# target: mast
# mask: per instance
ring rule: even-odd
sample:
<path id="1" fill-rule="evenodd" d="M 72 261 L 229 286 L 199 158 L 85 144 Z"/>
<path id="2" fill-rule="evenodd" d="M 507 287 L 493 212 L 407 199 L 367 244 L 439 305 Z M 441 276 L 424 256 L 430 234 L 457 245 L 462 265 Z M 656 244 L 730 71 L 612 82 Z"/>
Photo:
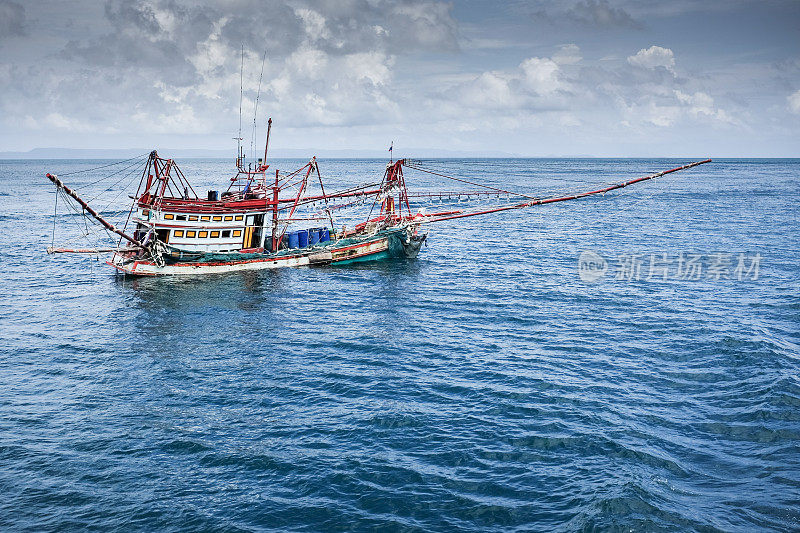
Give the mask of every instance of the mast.
<path id="1" fill-rule="evenodd" d="M 57 188 L 62 190 L 71 197 L 78 202 L 81 207 L 99 222 L 103 227 L 125 239 L 134 245 L 138 248 L 142 248 L 141 244 L 133 238 L 117 228 L 102 217 L 71 189 L 61 182 L 56 175 L 53 175 L 47 172 L 46 177 L 55 184 Z"/>
<path id="2" fill-rule="evenodd" d="M 241 142 L 243 140 L 242 133 L 242 112 L 243 90 L 243 64 L 244 56 L 243 43 L 241 49 L 240 81 L 240 92 L 239 115 L 239 124 L 238 135 L 233 139 L 237 140 L 237 153 L 236 164 L 237 168 L 241 173 L 243 164 L 243 158 Z"/>
<path id="3" fill-rule="evenodd" d="M 268 126 L 266 138 L 265 149 L 264 154 L 263 165 L 266 165 L 269 140 L 272 122 L 271 116 L 268 120 Z"/>

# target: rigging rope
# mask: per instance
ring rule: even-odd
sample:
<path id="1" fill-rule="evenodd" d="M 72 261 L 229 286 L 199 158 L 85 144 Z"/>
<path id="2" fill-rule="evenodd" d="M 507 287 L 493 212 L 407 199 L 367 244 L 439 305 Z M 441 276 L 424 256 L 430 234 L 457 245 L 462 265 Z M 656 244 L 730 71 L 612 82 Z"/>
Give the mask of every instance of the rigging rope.
<path id="1" fill-rule="evenodd" d="M 405 165 L 412 169 L 449 179 L 465 183 L 471 185 L 488 189 L 507 194 L 527 198 L 533 200 L 537 200 L 541 198 L 527 195 L 521 193 L 517 193 L 489 186 L 450 176 L 429 170 L 408 163 Z"/>
<path id="2" fill-rule="evenodd" d="M 130 177 L 134 172 L 138 170 L 134 164 L 130 166 L 125 168 L 127 169 L 134 168 L 126 174 L 124 175 L 112 185 L 106 188 L 106 189 L 87 201 L 89 203 L 95 200 L 100 197 L 103 193 L 107 192 L 120 183 L 124 180 Z M 118 193 L 117 197 L 120 195 Z"/>
<path id="3" fill-rule="evenodd" d="M 100 166 L 88 169 L 81 170 L 65 173 L 59 174 L 60 177 L 67 176 L 97 170 L 121 164 L 127 162 L 142 158 L 148 156 L 150 152 L 130 158 L 105 165 Z M 88 185 L 91 185 L 97 183 L 103 179 L 96 181 Z"/>

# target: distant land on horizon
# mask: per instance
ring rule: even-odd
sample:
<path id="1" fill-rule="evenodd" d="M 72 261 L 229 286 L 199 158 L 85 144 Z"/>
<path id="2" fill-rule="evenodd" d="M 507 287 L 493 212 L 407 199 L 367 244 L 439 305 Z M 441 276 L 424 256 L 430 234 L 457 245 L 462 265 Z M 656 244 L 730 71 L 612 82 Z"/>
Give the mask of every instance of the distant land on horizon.
<path id="1" fill-rule="evenodd" d="M 25 152 L 4 151 L 0 153 L 0 159 L 124 159 L 147 155 L 153 149 L 85 149 L 63 148 L 36 148 Z M 275 149 L 269 153 L 269 158 L 292 158 L 309 159 L 313 156 L 323 159 L 374 159 L 388 159 L 390 154 L 384 150 L 363 150 L 343 149 L 339 150 L 285 149 Z M 395 152 L 395 156 L 414 158 L 512 158 L 525 157 L 517 154 L 495 151 L 464 151 L 429 149 L 409 149 Z M 235 159 L 235 150 L 203 149 L 158 149 L 160 157 L 177 158 Z"/>
<path id="2" fill-rule="evenodd" d="M 598 156 L 591 154 L 569 154 L 525 155 L 499 151 L 477 151 L 418 148 L 404 150 L 396 149 L 393 158 L 462 159 L 493 159 L 508 158 L 531 159 L 694 159 L 704 159 L 708 157 L 719 159 L 795 159 L 792 157 L 756 157 L 701 154 L 676 156 L 672 155 L 655 156 L 651 155 Z M 146 155 L 153 149 L 96 149 L 52 148 L 37 148 L 27 151 L 0 151 L 0 160 L 94 159 L 122 160 Z M 320 159 L 389 159 L 389 152 L 384 150 L 332 149 L 313 150 L 309 149 L 275 149 L 269 153 L 269 158 L 284 159 L 310 159 L 313 155 Z M 235 150 L 205 149 L 158 149 L 159 156 L 177 159 L 235 159 Z"/>

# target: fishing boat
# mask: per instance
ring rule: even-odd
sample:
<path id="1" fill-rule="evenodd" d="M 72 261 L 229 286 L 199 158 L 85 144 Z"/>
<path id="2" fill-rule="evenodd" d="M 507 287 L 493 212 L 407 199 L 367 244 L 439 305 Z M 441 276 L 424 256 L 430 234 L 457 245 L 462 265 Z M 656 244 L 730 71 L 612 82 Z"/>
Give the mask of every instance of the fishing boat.
<path id="1" fill-rule="evenodd" d="M 646 176 L 579 193 L 543 196 L 519 193 L 438 172 L 409 159 L 389 160 L 379 181 L 326 191 L 317 159 L 313 157 L 301 168 L 286 172 L 271 168 L 267 161 L 272 119 L 268 123 L 264 157 L 249 163 L 239 147 L 234 172 L 225 190 L 213 189 L 198 193 L 173 159 L 163 158 L 154 150 L 147 156 L 124 224 L 114 225 L 55 174 L 45 174 L 57 189 L 56 201 L 61 197 L 80 208 L 79 213 L 95 222 L 116 240 L 116 244 L 105 248 L 48 247 L 48 253 L 110 253 L 106 263 L 124 275 L 140 276 L 209 274 L 246 270 L 317 265 L 344 265 L 365 261 L 415 258 L 428 237 L 427 226 L 433 223 L 584 198 L 598 195 L 707 163 L 709 158 Z M 405 183 L 404 169 L 411 169 L 470 185 L 478 190 L 429 192 L 410 194 Z M 415 205 L 434 198 L 460 201 L 445 208 L 431 213 Z M 339 211 L 360 207 L 362 220 L 349 226 L 339 223 Z M 493 199 L 496 205 L 480 208 L 462 207 L 461 200 L 477 199 Z"/>

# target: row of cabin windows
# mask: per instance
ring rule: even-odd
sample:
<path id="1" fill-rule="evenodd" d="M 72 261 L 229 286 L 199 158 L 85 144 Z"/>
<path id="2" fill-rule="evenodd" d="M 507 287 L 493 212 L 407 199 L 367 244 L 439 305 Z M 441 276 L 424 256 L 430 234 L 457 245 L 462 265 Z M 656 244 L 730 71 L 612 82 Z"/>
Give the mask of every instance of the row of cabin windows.
<path id="1" fill-rule="evenodd" d="M 228 215 L 224 216 L 220 215 L 205 215 L 201 216 L 195 215 L 188 215 L 188 220 L 186 215 L 176 215 L 168 213 L 164 215 L 164 220 L 193 221 L 212 221 L 218 222 L 223 221 L 242 221 L 244 216 L 242 215 Z"/>
<path id="2" fill-rule="evenodd" d="M 173 237 L 178 238 L 186 237 L 187 238 L 209 238 L 220 238 L 241 237 L 242 233 L 242 230 L 205 231 L 205 230 L 200 231 L 192 230 L 173 230 Z"/>

